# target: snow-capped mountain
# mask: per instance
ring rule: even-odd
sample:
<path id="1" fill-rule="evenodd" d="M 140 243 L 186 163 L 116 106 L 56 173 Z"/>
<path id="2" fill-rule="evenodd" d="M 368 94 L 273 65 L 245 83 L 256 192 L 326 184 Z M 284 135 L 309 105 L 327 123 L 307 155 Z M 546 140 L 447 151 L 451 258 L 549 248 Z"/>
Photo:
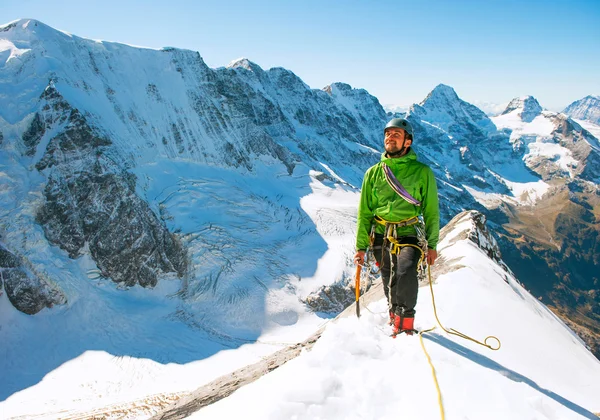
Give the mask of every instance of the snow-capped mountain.
<path id="1" fill-rule="evenodd" d="M 35 20 L 22 20 L 2 27 L 5 62 L 0 71 L 0 123 L 7 166 L 30 169 L 26 177 L 36 176 L 30 184 L 23 185 L 14 171 L 6 172 L 12 186 L 5 190 L 5 209 L 10 209 L 12 219 L 24 221 L 6 226 L 3 237 L 8 252 L 18 248 L 25 259 L 38 253 L 22 239 L 25 232 L 39 224 L 46 238 L 74 258 L 86 253 L 94 260 L 100 275 L 126 285 L 156 285 L 158 275 L 172 273 L 182 277 L 195 267 L 188 265 L 187 251 L 192 250 L 192 264 L 202 255 L 204 275 L 214 283 L 230 262 L 239 263 L 239 256 L 226 258 L 211 242 L 238 242 L 239 238 L 223 238 L 206 228 L 220 221 L 199 217 L 197 231 L 185 231 L 178 221 L 168 224 L 170 203 L 178 204 L 199 185 L 195 180 L 178 180 L 176 171 L 164 189 L 154 192 L 156 163 L 162 160 L 200 164 L 215 192 L 205 187 L 197 205 L 214 205 L 222 196 L 233 199 L 222 210 L 243 225 L 246 217 L 238 208 L 237 201 L 265 204 L 263 197 L 234 185 L 219 189 L 220 168 L 241 174 L 250 179 L 285 175 L 284 181 L 304 175 L 308 189 L 310 170 L 322 172 L 322 178 L 360 185 L 363 169 L 377 160 L 378 133 L 386 115 L 376 99 L 363 90 L 355 90 L 344 84 L 333 84 L 326 90 L 311 90 L 292 72 L 277 67 L 266 72 L 247 60 L 239 60 L 222 69 L 210 70 L 196 52 L 173 49 L 151 50 L 88 40 L 54 30 Z M 292 226 L 304 217 L 297 202 L 281 209 L 286 223 Z M 23 198 L 16 210 L 9 204 L 22 188 L 36 191 L 36 195 Z M 8 294 L 13 304 L 27 298 L 25 290 Z M 203 243 L 196 248 L 182 245 L 181 239 Z M 259 224 L 275 226 L 268 217 Z M 203 283 L 199 291 L 213 289 Z M 183 235 L 172 235 L 177 228 Z M 273 203 L 275 214 L 280 204 Z"/>
<path id="2" fill-rule="evenodd" d="M 556 177 L 573 179 L 577 177 L 596 183 L 600 180 L 599 176 L 600 164 L 599 156 L 600 146 L 599 141 L 563 114 L 543 110 L 535 98 L 529 97 L 514 99 L 500 116 L 491 119 L 499 129 L 510 129 L 510 141 L 516 153 L 523 154 L 523 159 L 528 167 L 540 175 L 546 180 Z"/>
<path id="3" fill-rule="evenodd" d="M 465 126 L 484 133 L 494 132 L 495 128 L 488 117 L 481 110 L 459 98 L 454 89 L 446 85 L 440 84 L 418 105 L 413 105 L 410 110 L 410 114 L 418 117 L 426 121 L 436 121 L 439 128 L 453 135 L 459 135 L 457 130 Z M 455 126 L 456 122 L 462 122 L 461 126 Z"/>
<path id="4" fill-rule="evenodd" d="M 160 395 L 159 401 L 177 399 L 199 385 L 304 338 L 354 299 L 351 284 L 356 204 L 364 171 L 379 159 L 384 125 L 388 117 L 375 96 L 340 82 L 318 90 L 309 87 L 291 71 L 281 68 L 264 70 L 244 57 L 216 70 L 208 67 L 197 52 L 170 48 L 155 50 L 84 39 L 52 29 L 38 21 L 26 19 L 0 26 L 0 320 L 0 341 L 5 343 L 0 368 L 7 379 L 0 387 L 0 399 L 17 415 L 28 414 L 15 407 L 29 407 L 29 414 L 98 407 Z M 485 212 L 509 250 L 506 260 L 526 287 L 540 283 L 534 272 L 517 273 L 524 260 L 513 244 L 531 242 L 524 258 L 535 263 L 546 261 L 547 246 L 569 251 L 556 267 L 546 263 L 546 271 L 573 273 L 567 284 L 546 282 L 559 302 L 581 301 L 595 311 L 594 282 L 590 269 L 594 265 L 599 141 L 565 115 L 533 110 L 533 100 L 513 101 L 504 114 L 491 120 L 480 109 L 460 99 L 451 87 L 439 84 L 422 103 L 412 106 L 405 115 L 415 126 L 415 148 L 420 159 L 431 165 L 438 179 L 443 223 L 466 208 Z M 131 363 L 131 371 L 112 360 L 114 355 Z M 84 371 L 96 367 L 101 386 Z M 178 364 L 182 374 L 173 376 L 168 364 Z M 565 227 L 575 219 L 578 236 Z M 585 250 L 574 252 L 577 243 L 585 244 Z M 41 393 L 50 397 L 33 404 Z M 97 394 L 110 395 L 105 401 L 97 400 Z M 501 228 L 510 225 L 510 235 Z"/>
<path id="5" fill-rule="evenodd" d="M 539 103 L 534 97 L 530 96 L 523 96 L 525 97 L 515 98 L 509 103 L 504 111 L 499 115 L 505 115 L 515 113 L 518 118 L 522 121 L 528 123 L 533 121 L 543 110 Z"/>
<path id="6" fill-rule="evenodd" d="M 506 209 L 502 212 L 509 218 L 497 232 L 501 234 L 505 259 L 512 266 L 519 277 L 530 278 L 527 287 L 561 314 L 580 335 L 588 338 L 588 343 L 598 352 L 600 340 L 596 276 L 597 266 L 596 250 L 598 245 L 599 232 L 597 204 L 600 191 L 598 184 L 600 180 L 600 142 L 590 132 L 564 114 L 541 110 L 534 98 L 526 100 L 515 99 L 505 112 L 492 120 L 498 128 L 509 133 L 514 152 L 522 159 L 529 169 L 541 178 L 535 185 L 536 199 L 532 206 L 516 207 L 505 201 Z"/>
<path id="7" fill-rule="evenodd" d="M 565 108 L 562 112 L 572 118 L 588 121 L 597 125 L 600 125 L 600 96 L 595 96 L 589 95 L 579 100 L 575 101 Z"/>

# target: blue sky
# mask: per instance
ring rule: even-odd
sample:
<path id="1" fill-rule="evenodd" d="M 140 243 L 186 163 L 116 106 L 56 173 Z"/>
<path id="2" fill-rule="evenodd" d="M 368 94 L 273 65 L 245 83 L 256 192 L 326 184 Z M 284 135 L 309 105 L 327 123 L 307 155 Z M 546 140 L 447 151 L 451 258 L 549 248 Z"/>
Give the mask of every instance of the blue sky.
<path id="1" fill-rule="evenodd" d="M 247 57 L 265 69 L 279 66 L 292 70 L 312 88 L 321 88 L 335 81 L 366 89 L 384 104 L 408 105 L 419 102 L 440 82 L 454 87 L 460 97 L 472 103 L 489 102 L 503 105 L 516 96 L 533 95 L 548 109 L 560 110 L 573 101 L 590 94 L 600 95 L 600 0 L 411 0 L 311 0 L 295 1 L 235 0 L 203 1 L 181 0 L 160 1 L 72 0 L 3 0 L 0 4 L 0 22 L 4 23 L 21 18 L 32 18 L 79 36 L 151 47 L 171 46 L 199 51 L 209 67 L 220 67 L 239 57 Z"/>

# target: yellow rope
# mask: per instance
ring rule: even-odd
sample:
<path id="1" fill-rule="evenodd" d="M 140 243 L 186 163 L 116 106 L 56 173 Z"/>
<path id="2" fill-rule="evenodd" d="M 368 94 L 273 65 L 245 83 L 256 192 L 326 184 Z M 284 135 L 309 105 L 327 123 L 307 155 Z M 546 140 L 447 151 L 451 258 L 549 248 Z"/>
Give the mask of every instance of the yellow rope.
<path id="1" fill-rule="evenodd" d="M 477 340 L 471 337 L 452 328 L 446 329 L 441 323 L 438 316 L 436 307 L 435 300 L 432 283 L 430 266 L 428 264 L 428 273 L 429 283 L 431 294 L 434 313 L 436 320 L 438 324 L 443 330 L 449 334 L 455 335 L 460 337 L 471 341 L 486 347 L 492 350 L 499 350 L 501 346 L 501 342 L 497 337 L 493 336 L 489 336 L 485 338 L 483 342 Z M 487 343 L 489 339 L 493 339 L 497 341 L 498 344 L 496 348 Z"/>
<path id="2" fill-rule="evenodd" d="M 486 347 L 492 350 L 499 350 L 501 346 L 500 340 L 494 336 L 489 336 L 485 338 L 483 342 L 477 340 L 452 328 L 448 329 L 444 327 L 438 317 L 431 277 L 431 266 L 427 264 L 429 284 L 431 293 L 434 314 L 437 322 L 441 329 L 449 334 L 458 336 Z M 392 253 L 396 254 L 400 252 L 403 247 L 413 247 L 417 249 L 422 253 L 417 266 L 420 266 L 425 257 L 425 253 L 419 246 L 411 244 L 404 244 L 400 243 L 394 238 L 390 236 L 388 239 L 392 246 Z M 490 339 L 497 340 L 497 348 L 488 343 Z"/>
<path id="3" fill-rule="evenodd" d="M 436 388 L 438 397 L 438 401 L 440 412 L 441 419 L 444 420 L 445 416 L 442 398 L 441 391 L 437 378 L 434 366 L 428 353 L 425 347 L 423 339 L 423 334 L 431 331 L 436 328 L 434 327 L 424 331 L 419 332 L 420 343 L 423 350 L 425 354 L 429 364 L 431 368 L 432 374 Z"/>
<path id="4" fill-rule="evenodd" d="M 435 301 L 432 283 L 430 266 L 428 264 L 428 275 L 434 313 L 438 325 L 447 333 L 461 337 L 491 349 L 492 350 L 498 350 L 501 345 L 500 340 L 494 336 L 490 336 L 486 337 L 483 343 L 454 329 L 447 330 L 441 323 L 438 316 Z M 441 391 L 434 366 L 424 344 L 423 338 L 423 334 L 433 331 L 436 327 L 435 326 L 427 330 L 422 331 L 419 333 L 420 343 L 430 366 L 438 396 L 438 402 L 440 411 L 441 419 L 445 419 L 442 396 Z M 494 348 L 486 342 L 491 338 L 495 339 L 498 343 L 498 347 Z"/>

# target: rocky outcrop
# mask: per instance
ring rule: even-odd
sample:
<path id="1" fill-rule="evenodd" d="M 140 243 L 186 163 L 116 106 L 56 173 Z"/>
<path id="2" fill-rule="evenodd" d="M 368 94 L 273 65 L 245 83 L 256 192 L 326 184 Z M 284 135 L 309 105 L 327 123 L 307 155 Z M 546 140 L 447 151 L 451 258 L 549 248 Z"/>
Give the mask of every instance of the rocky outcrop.
<path id="1" fill-rule="evenodd" d="M 454 243 L 460 240 L 468 239 L 475 244 L 486 253 L 488 257 L 503 267 L 507 272 L 511 271 L 502 259 L 502 254 L 499 246 L 494 234 L 488 229 L 486 216 L 480 212 L 471 210 L 458 213 L 448 224 L 444 226 L 440 233 L 440 242 L 442 242 L 446 235 L 457 228 L 457 226 L 469 221 L 469 228 L 463 227 L 459 234 L 454 236 L 451 243 Z"/>
<path id="2" fill-rule="evenodd" d="M 35 153 L 37 145 L 39 144 L 42 138 L 45 133 L 45 125 L 39 113 L 35 113 L 33 119 L 30 124 L 28 128 L 25 132 L 22 137 L 23 144 L 26 146 L 26 150 L 25 154 L 28 156 L 31 156 Z"/>
<path id="3" fill-rule="evenodd" d="M 44 190 L 45 202 L 38 212 L 36 219 L 42 226 L 48 240 L 66 251 L 71 258 L 78 258 L 87 243 L 91 255 L 103 275 L 128 286 L 139 284 L 146 287 L 156 285 L 160 273 L 174 272 L 183 277 L 186 267 L 186 253 L 181 243 L 152 212 L 147 203 L 137 196 L 135 190 L 136 180 L 133 175 L 121 169 L 109 155 L 112 142 L 94 131 L 78 110 L 70 107 L 53 87 L 49 87 L 43 95 L 46 125 L 50 125 L 57 121 L 64 122 L 64 129 L 50 139 L 42 157 L 36 165 L 37 169 L 47 174 L 48 181 Z"/>
<path id="4" fill-rule="evenodd" d="M 341 312 L 355 301 L 355 286 L 353 278 L 349 277 L 328 286 L 323 286 L 319 289 L 309 295 L 304 301 L 313 311 L 326 313 L 337 314 Z M 367 276 L 365 272 L 363 272 L 361 280 L 363 280 L 361 287 L 361 293 L 366 293 L 372 286 L 371 276 Z"/>
<path id="5" fill-rule="evenodd" d="M 20 311 L 30 315 L 35 314 L 45 308 L 50 308 L 56 305 L 61 305 L 66 303 L 66 299 L 64 295 L 56 286 L 43 276 L 35 274 L 31 267 L 27 267 L 27 263 L 25 259 L 9 251 L 0 243 L 0 291 L 4 288 L 7 296 L 12 305 Z"/>
<path id="6" fill-rule="evenodd" d="M 502 255 L 497 241 L 493 234 L 487 227 L 486 220 L 487 220 L 485 215 L 481 213 L 473 211 L 466 212 L 473 224 L 473 228 L 468 235 L 468 239 L 475 243 L 479 248 L 486 252 L 489 258 L 495 261 L 507 271 L 511 271 L 502 259 Z M 458 215 L 457 218 L 461 216 L 462 215 Z"/>

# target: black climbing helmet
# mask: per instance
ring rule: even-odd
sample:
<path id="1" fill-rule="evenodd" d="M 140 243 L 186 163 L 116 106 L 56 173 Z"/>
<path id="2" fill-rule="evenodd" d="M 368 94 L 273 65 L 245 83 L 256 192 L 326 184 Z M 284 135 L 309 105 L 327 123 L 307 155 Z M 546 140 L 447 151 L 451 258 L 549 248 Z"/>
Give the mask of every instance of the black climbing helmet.
<path id="1" fill-rule="evenodd" d="M 400 118 L 394 118 L 387 123 L 384 129 L 384 133 L 389 128 L 394 127 L 404 129 L 411 137 L 415 137 L 413 135 L 413 130 L 412 126 L 407 120 Z"/>

